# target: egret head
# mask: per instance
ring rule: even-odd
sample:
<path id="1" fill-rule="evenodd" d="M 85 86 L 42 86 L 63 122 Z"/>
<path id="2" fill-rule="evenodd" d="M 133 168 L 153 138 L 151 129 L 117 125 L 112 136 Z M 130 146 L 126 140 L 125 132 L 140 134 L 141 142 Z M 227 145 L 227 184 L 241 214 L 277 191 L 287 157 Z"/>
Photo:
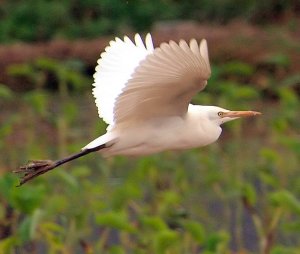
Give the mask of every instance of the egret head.
<path id="1" fill-rule="evenodd" d="M 241 117 L 246 117 L 260 115 L 262 114 L 260 112 L 252 111 L 233 111 L 229 110 L 214 106 L 205 106 L 205 109 L 207 113 L 208 118 L 212 121 L 220 125 L 226 122 L 237 119 Z"/>

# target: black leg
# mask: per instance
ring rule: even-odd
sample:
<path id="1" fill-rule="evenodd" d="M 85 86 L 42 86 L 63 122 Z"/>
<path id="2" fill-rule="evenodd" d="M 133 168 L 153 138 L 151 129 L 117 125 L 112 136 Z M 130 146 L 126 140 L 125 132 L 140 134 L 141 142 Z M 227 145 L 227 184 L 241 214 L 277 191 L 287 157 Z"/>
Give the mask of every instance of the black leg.
<path id="1" fill-rule="evenodd" d="M 14 173 L 17 173 L 21 175 L 20 180 L 20 182 L 18 186 L 20 186 L 34 178 L 51 170 L 61 165 L 86 155 L 90 153 L 98 151 L 106 147 L 106 145 L 104 144 L 97 147 L 91 149 L 87 149 L 83 150 L 78 153 L 74 154 L 62 159 L 56 161 L 48 160 L 35 160 L 29 161 L 29 163 L 25 165 L 20 167 L 16 170 L 15 169 Z"/>

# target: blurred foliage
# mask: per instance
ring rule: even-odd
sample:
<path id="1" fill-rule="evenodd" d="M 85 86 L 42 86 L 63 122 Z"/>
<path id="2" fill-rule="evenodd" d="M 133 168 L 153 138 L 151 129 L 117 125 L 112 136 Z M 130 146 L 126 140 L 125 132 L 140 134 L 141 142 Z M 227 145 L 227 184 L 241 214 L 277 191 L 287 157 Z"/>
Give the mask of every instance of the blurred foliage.
<path id="1" fill-rule="evenodd" d="M 277 80 L 277 86 L 272 85 L 273 79 L 268 80 L 267 90 L 277 97 L 275 102 L 271 97 L 264 97 L 266 88 L 252 85 L 260 71 L 269 71 L 269 78 L 280 68 L 289 68 L 288 60 L 281 56 L 271 56 L 260 66 L 253 66 L 243 62 L 231 61 L 213 66 L 213 75 L 206 90 L 195 97 L 193 102 L 201 104 L 212 104 L 234 109 L 257 109 L 263 112 L 263 117 L 232 122 L 224 126 L 224 133 L 218 142 L 207 147 L 179 153 L 168 152 L 136 159 L 121 157 L 105 159 L 95 154 L 47 174 L 21 187 L 15 187 L 19 180 L 9 172 L 29 158 L 54 158 L 77 151 L 89 141 L 105 131 L 105 124 L 98 120 L 96 110 L 88 84 L 92 83 L 87 77 L 80 62 L 70 60 L 63 62 L 51 59 L 39 59 L 31 63 L 10 66 L 7 71 L 10 76 L 32 84 L 33 90 L 18 95 L 4 85 L 0 86 L 0 105 L 4 110 L 0 117 L 0 152 L 6 156 L 0 161 L 1 176 L 0 181 L 0 253 L 7 253 L 191 253 L 226 253 L 300 253 L 300 191 L 299 172 L 300 154 L 299 129 L 300 125 L 299 112 L 300 104 L 296 89 L 299 83 L 299 74 Z"/>
<path id="2" fill-rule="evenodd" d="M 291 61 L 285 53 L 275 53 L 261 59 L 257 66 L 241 61 L 219 62 L 212 67 L 212 76 L 206 89 L 194 98 L 193 103 L 215 105 L 232 109 L 251 109 L 263 111 L 263 117 L 232 122 L 223 126 L 224 132 L 218 142 L 204 148 L 181 152 L 168 152 L 136 159 L 121 157 L 103 159 L 95 154 L 55 170 L 17 189 L 18 178 L 10 172 L 29 158 L 56 158 L 77 151 L 88 142 L 105 131 L 106 125 L 97 118 L 97 111 L 90 92 L 91 77 L 80 60 L 72 59 L 62 61 L 46 58 L 37 59 L 31 62 L 9 66 L 6 74 L 21 85 L 31 87 L 21 94 L 14 91 L 4 84 L 0 84 L 0 195 L 0 253 L 107 253 L 111 254 L 128 253 L 179 253 L 228 254 L 234 253 L 295 254 L 300 252 L 300 191 L 299 168 L 300 161 L 299 112 L 300 105 L 299 96 L 300 73 L 290 73 Z M 119 0 L 3 0 L 0 6 L 0 41 L 8 43 L 16 41 L 45 41 L 56 37 L 79 38 L 89 38 L 112 33 L 116 34 L 130 30 L 139 31 L 148 30 L 158 20 L 180 20 L 189 19 L 222 23 L 241 17 L 255 23 L 275 21 L 282 15 L 299 13 L 299 1 L 269 0 L 265 1 L 209 0 L 192 1 L 162 0 L 147 1 Z"/>
<path id="3" fill-rule="evenodd" d="M 192 0 L 181 1 L 175 0 L 155 0 L 151 1 L 141 0 L 54 0 L 5 0 L 1 2 L 0 9 L 1 22 L 0 23 L 0 42 L 25 41 L 44 41 L 56 37 L 79 38 L 90 38 L 105 34 L 118 33 L 124 33 L 131 29 L 135 31 L 140 31 L 149 30 L 154 23 L 159 20 L 185 20 L 190 19 L 198 21 L 206 21 L 222 23 L 227 22 L 235 18 L 242 17 L 257 23 L 278 21 L 281 16 L 288 15 L 298 16 L 300 7 L 299 1 L 287 0 L 267 0 L 263 1 L 251 0 L 246 1 L 232 0 L 200 0 L 196 1 Z"/>

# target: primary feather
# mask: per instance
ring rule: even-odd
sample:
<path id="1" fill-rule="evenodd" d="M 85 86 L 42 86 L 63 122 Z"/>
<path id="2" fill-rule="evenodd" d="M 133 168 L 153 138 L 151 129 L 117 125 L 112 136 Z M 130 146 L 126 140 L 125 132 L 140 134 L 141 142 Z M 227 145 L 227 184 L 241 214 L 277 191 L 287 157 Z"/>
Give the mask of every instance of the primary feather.
<path id="1" fill-rule="evenodd" d="M 101 55 L 94 75 L 94 84 L 93 93 L 98 110 L 99 115 L 104 121 L 110 125 L 113 125 L 113 112 L 116 99 L 122 91 L 128 81 L 131 77 L 135 69 L 144 58 L 153 51 L 153 45 L 150 33 L 146 37 L 146 48 L 139 34 L 136 34 L 134 44 L 128 37 L 124 36 L 124 41 L 118 38 L 110 42 L 110 44 Z"/>
<path id="2" fill-rule="evenodd" d="M 105 156 L 123 155 L 134 156 L 151 154 L 169 150 L 180 150 L 204 146 L 215 142 L 219 137 L 222 131 L 220 124 L 242 117 L 261 115 L 257 111 L 232 111 L 214 106 L 203 106 L 190 104 L 192 97 L 198 92 L 205 88 L 211 72 L 206 41 L 202 40 L 199 46 L 195 39 L 191 40 L 189 46 L 185 41 L 164 43 L 154 50 L 150 34 L 146 35 L 145 46 L 140 36 L 136 34 L 134 43 L 126 36 L 123 41 L 117 38 L 106 48 L 100 59 L 96 68 L 95 79 L 93 91 L 100 116 L 109 124 L 107 132 L 86 145 L 80 152 L 56 161 L 45 160 L 33 161 L 16 171 L 22 173 L 21 185 L 33 178 L 65 163 L 93 152 L 98 151 Z"/>
<path id="3" fill-rule="evenodd" d="M 202 40 L 199 46 L 195 39 L 190 40 L 190 46 L 183 40 L 178 44 L 172 41 L 161 44 L 159 48 L 153 49 L 153 45 L 151 35 L 147 34 L 145 42 L 145 46 L 140 36 L 136 34 L 134 44 L 128 37 L 124 37 L 124 41 L 118 38 L 110 42 L 110 44 L 101 55 L 94 77 L 95 82 L 93 92 L 100 117 L 111 126 L 125 121 L 130 122 L 158 116 L 183 115 L 186 111 L 190 101 L 195 94 L 204 88 L 211 72 L 206 41 Z"/>
<path id="4" fill-rule="evenodd" d="M 232 111 L 215 106 L 203 106 L 189 104 L 196 93 L 204 89 L 211 74 L 207 45 L 206 41 L 202 40 L 199 45 L 194 38 L 188 43 L 182 40 L 178 43 L 171 41 L 167 43 L 162 43 L 159 47 L 154 49 L 150 35 L 146 37 L 145 46 L 140 36 L 136 35 L 134 43 L 125 37 L 123 42 L 117 38 L 110 45 L 99 61 L 95 76 L 94 93 L 100 116 L 110 125 L 106 133 L 85 146 L 82 150 L 101 148 L 100 152 L 105 156 L 122 155 L 143 155 L 155 153 L 167 150 L 180 150 L 208 145 L 218 139 L 222 131 L 220 124 L 242 117 L 259 115 L 259 112 L 251 111 Z"/>
<path id="5" fill-rule="evenodd" d="M 114 113 L 114 122 L 117 124 L 126 122 L 127 123 L 148 120 L 152 118 L 172 116 L 183 116 L 187 111 L 189 103 L 194 95 L 205 87 L 211 72 L 208 57 L 206 41 L 204 39 L 199 46 L 195 40 L 191 40 L 190 45 L 183 41 L 178 44 L 172 41 L 162 44 L 157 48 L 142 61 L 140 63 L 125 86 L 122 93 L 118 97 L 115 104 Z"/>
<path id="6" fill-rule="evenodd" d="M 189 45 L 184 41 L 180 41 L 178 44 L 173 41 L 161 44 L 158 48 L 154 49 L 150 34 L 146 35 L 145 46 L 138 33 L 135 37 L 135 45 L 128 37 L 124 37 L 124 41 L 117 38 L 110 42 L 110 46 L 101 55 L 96 68 L 95 79 L 93 91 L 98 109 L 99 115 L 103 120 L 109 124 L 108 132 L 102 136 L 96 139 L 82 149 L 88 149 L 93 148 L 105 143 L 110 143 L 117 138 L 119 147 L 113 146 L 119 153 L 123 148 L 127 149 L 124 135 L 121 142 L 117 134 L 126 129 L 128 138 L 130 132 L 128 128 L 131 125 L 135 137 L 138 133 L 134 132 L 135 128 L 148 122 L 156 123 L 156 119 L 167 119 L 172 116 L 183 118 L 187 113 L 190 101 L 194 95 L 205 87 L 211 72 L 206 41 L 202 39 L 200 46 L 193 38 Z M 155 150 L 164 148 L 162 145 L 160 148 L 156 147 Z M 138 150 L 140 149 L 139 145 L 135 144 Z M 142 148 L 138 153 L 143 153 Z M 130 153 L 136 153 L 132 149 Z M 147 152 L 151 151 L 146 147 Z"/>

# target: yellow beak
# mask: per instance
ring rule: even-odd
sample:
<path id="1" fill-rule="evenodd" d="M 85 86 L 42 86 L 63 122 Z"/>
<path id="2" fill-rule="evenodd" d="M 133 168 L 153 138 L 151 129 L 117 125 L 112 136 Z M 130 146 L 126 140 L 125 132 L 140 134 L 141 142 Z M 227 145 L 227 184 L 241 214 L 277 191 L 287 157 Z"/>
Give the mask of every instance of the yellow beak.
<path id="1" fill-rule="evenodd" d="M 229 112 L 224 112 L 222 117 L 229 117 L 234 118 L 243 117 L 247 117 L 261 115 L 262 113 L 254 111 L 227 111 Z"/>

